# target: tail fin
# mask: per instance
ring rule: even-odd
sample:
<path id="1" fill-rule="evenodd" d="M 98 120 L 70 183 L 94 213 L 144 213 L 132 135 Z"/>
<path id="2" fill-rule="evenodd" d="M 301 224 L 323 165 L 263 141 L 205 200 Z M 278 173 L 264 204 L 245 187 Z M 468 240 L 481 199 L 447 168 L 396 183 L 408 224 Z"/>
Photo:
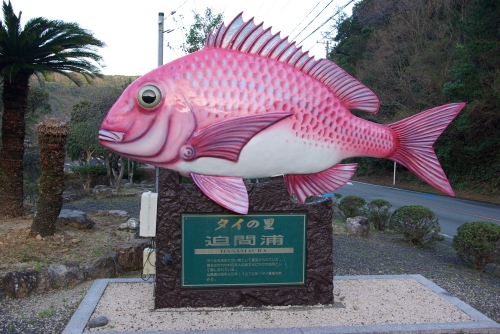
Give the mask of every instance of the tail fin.
<path id="1" fill-rule="evenodd" d="M 454 196 L 454 193 L 444 172 L 441 167 L 433 149 L 433 145 L 439 136 L 465 105 L 465 103 L 453 103 L 430 109 L 392 124 L 387 125 L 397 133 L 399 141 L 399 147 L 392 155 L 386 158 L 400 163 L 429 184 L 449 195 Z"/>

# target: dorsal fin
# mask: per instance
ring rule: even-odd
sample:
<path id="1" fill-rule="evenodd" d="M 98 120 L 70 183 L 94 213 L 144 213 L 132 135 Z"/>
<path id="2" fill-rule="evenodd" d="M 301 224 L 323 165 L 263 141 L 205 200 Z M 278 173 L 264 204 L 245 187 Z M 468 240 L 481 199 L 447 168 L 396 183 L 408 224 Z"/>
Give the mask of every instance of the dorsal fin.
<path id="1" fill-rule="evenodd" d="M 375 114 L 379 110 L 380 103 L 376 95 L 368 88 L 355 79 L 333 62 L 325 59 L 316 60 L 306 52 L 302 52 L 302 47 L 296 47 L 295 42 L 289 43 L 288 37 L 280 38 L 280 32 L 273 35 L 270 27 L 264 30 L 263 23 L 256 25 L 253 18 L 245 23 L 242 12 L 226 26 L 222 24 L 215 33 L 210 32 L 205 43 L 205 48 L 220 48 L 258 55 L 276 60 L 285 63 L 298 69 L 326 85 L 330 91 L 337 95 L 346 105 L 350 109 L 357 109 Z"/>

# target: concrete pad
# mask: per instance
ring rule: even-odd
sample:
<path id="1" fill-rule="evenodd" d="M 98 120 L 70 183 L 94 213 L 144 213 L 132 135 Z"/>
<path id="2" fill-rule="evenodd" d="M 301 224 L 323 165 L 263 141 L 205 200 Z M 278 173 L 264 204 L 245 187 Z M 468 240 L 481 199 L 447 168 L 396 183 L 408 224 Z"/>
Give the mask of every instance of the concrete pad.
<path id="1" fill-rule="evenodd" d="M 404 300 L 403 290 L 394 289 L 394 280 L 412 280 L 407 282 L 415 284 L 435 299 L 446 304 L 446 308 L 450 308 L 457 312 L 463 312 L 464 321 L 426 322 L 410 324 L 389 324 L 385 325 L 373 323 L 369 316 L 364 322 L 362 318 L 367 313 L 378 316 L 372 304 L 366 312 L 348 309 L 335 297 L 335 305 L 323 306 L 318 309 L 331 315 L 335 308 L 339 311 L 339 316 L 351 316 L 364 325 L 347 326 L 343 325 L 329 326 L 324 324 L 316 326 L 310 323 L 306 326 L 299 325 L 286 328 L 219 329 L 202 330 L 207 334 L 218 333 L 257 334 L 306 333 L 310 334 L 329 333 L 364 333 L 383 332 L 398 333 L 403 332 L 436 333 L 462 330 L 466 332 L 473 331 L 477 333 L 500 333 L 500 325 L 478 311 L 420 275 L 375 275 L 371 276 L 337 276 L 333 279 L 340 285 L 361 285 L 368 282 L 391 301 Z M 117 283 L 146 283 L 141 279 L 98 279 L 93 285 L 66 327 L 63 334 L 94 333 L 85 329 L 88 322 L 93 316 L 93 312 L 98 306 L 108 286 L 121 287 Z M 205 313 L 223 311 L 244 312 L 238 314 L 243 317 L 265 310 L 276 313 L 291 311 L 295 313 L 317 311 L 318 307 L 292 306 L 287 309 L 270 307 L 254 309 L 250 308 L 238 309 L 232 308 L 204 309 Z M 140 333 L 151 334 L 199 333 L 199 329 L 195 331 L 188 330 L 138 331 L 115 331 L 108 325 L 101 329 L 110 334 Z M 161 309 L 142 313 L 146 318 L 141 321 L 147 321 L 148 314 L 164 317 L 170 313 L 179 313 L 178 309 Z M 105 297 L 108 302 L 114 298 L 124 300 L 125 293 L 121 295 L 112 294 Z M 191 313 L 201 313 L 196 309 L 191 308 L 184 311 L 184 314 Z M 142 299 L 151 301 L 154 296 L 145 294 Z M 406 315 L 407 319 L 412 319 L 412 313 Z M 145 284 L 150 284 L 154 281 L 150 280 Z M 136 305 L 132 300 L 130 304 Z M 429 304 L 429 309 L 434 305 Z M 129 313 L 134 313 L 134 308 Z"/>

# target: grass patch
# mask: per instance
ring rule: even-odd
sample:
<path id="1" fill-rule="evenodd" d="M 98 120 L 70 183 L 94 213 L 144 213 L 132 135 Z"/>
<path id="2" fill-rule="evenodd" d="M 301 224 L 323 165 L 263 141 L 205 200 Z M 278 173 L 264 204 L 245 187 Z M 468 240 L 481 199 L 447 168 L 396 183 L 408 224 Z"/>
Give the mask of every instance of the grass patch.
<path id="1" fill-rule="evenodd" d="M 52 304 L 48 310 L 45 310 L 38 313 L 38 317 L 41 318 L 46 318 L 50 317 L 55 314 L 55 309 L 53 305 Z"/>

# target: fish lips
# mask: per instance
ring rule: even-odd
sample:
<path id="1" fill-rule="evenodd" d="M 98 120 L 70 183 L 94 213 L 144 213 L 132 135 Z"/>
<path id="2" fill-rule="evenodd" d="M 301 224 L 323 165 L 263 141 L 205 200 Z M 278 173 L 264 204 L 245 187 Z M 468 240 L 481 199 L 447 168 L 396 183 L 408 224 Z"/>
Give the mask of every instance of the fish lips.
<path id="1" fill-rule="evenodd" d="M 122 141 L 124 137 L 124 133 L 123 132 L 111 131 L 103 129 L 100 129 L 99 132 L 99 140 L 103 141 L 114 142 L 120 142 Z"/>

